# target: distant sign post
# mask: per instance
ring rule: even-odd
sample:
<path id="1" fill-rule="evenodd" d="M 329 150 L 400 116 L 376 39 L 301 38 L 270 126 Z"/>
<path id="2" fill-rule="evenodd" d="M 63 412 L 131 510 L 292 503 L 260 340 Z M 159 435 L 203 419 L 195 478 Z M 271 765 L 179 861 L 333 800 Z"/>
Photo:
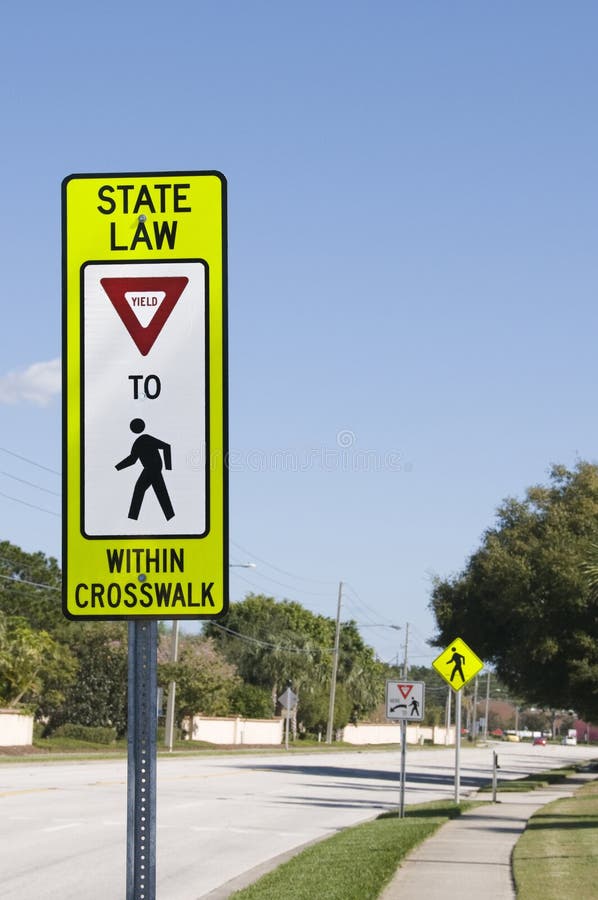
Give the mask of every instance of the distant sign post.
<path id="1" fill-rule="evenodd" d="M 298 696 L 294 693 L 289 685 L 282 695 L 277 698 L 284 711 L 285 725 L 285 749 L 289 750 L 289 721 L 292 715 L 292 711 L 296 707 L 298 700 Z"/>
<path id="2" fill-rule="evenodd" d="M 423 722 L 424 713 L 425 683 L 387 680 L 386 685 L 386 718 L 400 722 L 401 759 L 400 768 L 400 791 L 399 818 L 404 817 L 405 797 L 406 757 L 407 734 L 406 729 L 407 722 Z"/>
<path id="3" fill-rule="evenodd" d="M 456 638 L 447 647 L 431 664 L 434 668 L 453 690 L 455 695 L 455 802 L 460 802 L 460 757 L 461 735 L 461 689 L 483 668 L 484 664 L 469 646 L 460 638 Z"/>
<path id="4" fill-rule="evenodd" d="M 157 619 L 216 618 L 226 613 L 228 603 L 226 357 L 226 185 L 217 171 L 69 176 L 63 183 L 63 611 L 71 619 L 129 619 L 128 730 L 127 900 L 155 900 L 156 816 L 156 678 Z"/>

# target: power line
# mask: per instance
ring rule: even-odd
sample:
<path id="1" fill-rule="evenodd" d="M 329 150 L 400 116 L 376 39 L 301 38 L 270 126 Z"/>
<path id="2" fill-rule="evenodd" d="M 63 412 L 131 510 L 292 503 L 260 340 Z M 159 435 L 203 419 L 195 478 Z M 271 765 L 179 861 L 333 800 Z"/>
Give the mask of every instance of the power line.
<path id="1" fill-rule="evenodd" d="M 60 591 L 62 587 L 47 584 L 39 583 L 20 578 L 13 576 L 8 576 L 0 574 L 0 578 L 7 580 L 16 585 L 22 584 L 24 585 L 47 589 L 51 590 Z"/>
<path id="2" fill-rule="evenodd" d="M 20 460 L 39 469 L 60 477 L 61 473 L 54 469 L 4 447 L 0 447 L 0 451 L 10 456 Z M 0 496 L 29 508 L 44 512 L 50 515 L 60 518 L 60 514 L 54 511 L 29 502 L 0 491 Z M 55 496 L 61 495 L 57 492 L 16 476 L 4 471 L 0 471 L 1 474 L 16 481 Z"/>
<path id="3" fill-rule="evenodd" d="M 0 470 L 0 474 L 26 485 L 33 487 L 43 492 L 51 494 L 55 496 L 61 496 L 60 493 L 43 487 L 42 486 L 16 476 L 2 470 Z"/>
<path id="4" fill-rule="evenodd" d="M 389 625 L 394 624 L 388 617 L 380 613 L 372 607 L 365 603 L 360 596 L 353 586 L 348 583 L 343 582 L 343 586 L 347 588 L 355 596 L 357 603 L 374 615 L 382 619 L 386 619 Z"/>
<path id="5" fill-rule="evenodd" d="M 291 647 L 273 643 L 254 638 L 248 635 L 244 635 L 218 623 L 212 620 L 211 624 L 221 630 L 248 643 L 253 643 L 266 648 L 273 649 L 284 652 L 295 653 L 301 653 L 314 654 L 323 652 L 326 653 L 333 652 L 332 649 L 319 647 L 315 648 L 307 648 Z"/>
<path id="6" fill-rule="evenodd" d="M 364 627 L 371 627 L 379 624 L 373 621 L 365 610 L 369 610 L 374 617 L 383 619 L 387 618 L 363 602 L 353 587 L 343 583 L 343 587 L 347 587 L 350 592 L 356 596 L 356 600 L 344 593 L 343 598 L 347 606 L 354 611 L 358 611 L 364 619 L 369 620 Z M 330 600 L 329 594 L 311 591 L 282 582 L 262 572 L 252 573 L 254 578 L 261 578 L 279 586 L 293 591 L 302 597 L 306 595 Z M 287 574 L 291 577 L 304 577 L 294 575 L 267 562 L 243 546 L 231 541 L 233 545 L 250 557 L 258 560 L 274 570 Z M 237 572 L 236 576 L 253 588 L 257 587 L 254 581 Z M 382 623 L 380 627 L 397 628 L 388 618 L 387 623 Z M 336 582 L 329 582 L 316 579 L 305 579 L 323 584 L 336 584 Z"/>
<path id="7" fill-rule="evenodd" d="M 0 451 L 5 453 L 11 456 L 19 459 L 27 463 L 57 476 L 61 476 L 61 472 L 46 466 L 8 449 L 0 446 Z"/>
<path id="8" fill-rule="evenodd" d="M 60 518 L 60 514 L 53 511 L 28 502 L 12 496 L 0 491 L 0 496 L 18 503 L 25 506 L 41 511 L 54 516 Z"/>
<path id="9" fill-rule="evenodd" d="M 372 627 L 379 624 L 370 619 L 366 610 L 362 605 L 351 598 L 344 594 L 343 598 L 346 608 L 347 606 L 354 611 L 358 611 L 363 618 L 368 620 L 366 625 L 363 627 Z M 390 625 L 386 626 L 383 627 L 390 627 Z"/>
<path id="10" fill-rule="evenodd" d="M 254 554 L 249 550 L 241 545 L 231 540 L 232 544 L 250 557 L 257 560 L 263 564 L 284 575 L 295 579 L 330 585 L 337 585 L 338 581 L 332 581 L 314 578 L 287 571 L 276 566 L 264 559 Z"/>
<path id="11" fill-rule="evenodd" d="M 286 588 L 296 593 L 303 595 L 313 596 L 321 598 L 325 598 L 329 596 L 322 592 L 316 592 L 282 582 L 275 579 L 270 576 L 260 572 L 255 575 L 256 578 L 264 579 L 277 585 L 280 587 Z M 238 573 L 234 573 L 238 577 L 245 581 L 250 585 L 255 586 L 252 581 Z M 259 556 L 254 558 L 259 559 Z"/>

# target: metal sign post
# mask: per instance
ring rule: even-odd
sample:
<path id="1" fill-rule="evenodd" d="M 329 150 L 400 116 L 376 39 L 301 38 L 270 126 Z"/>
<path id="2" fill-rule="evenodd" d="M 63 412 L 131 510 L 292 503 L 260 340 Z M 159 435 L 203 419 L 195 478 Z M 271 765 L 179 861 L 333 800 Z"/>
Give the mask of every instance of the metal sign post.
<path id="1" fill-rule="evenodd" d="M 462 697 L 460 691 L 455 691 L 455 728 L 456 732 L 455 739 L 455 768 L 454 791 L 454 798 L 456 803 L 460 803 L 460 760 L 461 738 L 461 719 Z"/>
<path id="2" fill-rule="evenodd" d="M 298 697 L 292 690 L 289 683 L 289 685 L 285 691 L 278 699 L 278 701 L 284 709 L 285 723 L 285 750 L 289 750 L 289 735 L 290 719 L 293 713 L 292 712 L 296 706 L 298 701 Z"/>
<path id="3" fill-rule="evenodd" d="M 400 787 L 399 810 L 399 817 L 404 818 L 405 802 L 405 788 L 406 766 L 406 721 L 402 720 L 400 724 L 401 757 L 400 766 Z"/>
<path id="4" fill-rule="evenodd" d="M 493 751 L 493 759 L 492 782 L 492 802 L 495 803 L 497 802 L 497 792 L 498 776 L 497 771 L 500 767 L 498 763 L 498 756 L 496 752 L 497 751 Z"/>
<path id="5" fill-rule="evenodd" d="M 404 818 L 405 798 L 407 722 L 422 722 L 424 717 L 425 682 L 390 681 L 386 681 L 386 718 L 400 722 L 400 741 L 401 749 L 400 774 L 399 818 Z"/>
<path id="6" fill-rule="evenodd" d="M 127 791 L 127 864 L 126 900 L 156 900 L 156 813 L 157 705 L 156 700 L 157 678 L 157 621 L 138 621 L 129 623 L 128 698 L 128 768 Z"/>
<path id="7" fill-rule="evenodd" d="M 455 695 L 455 774 L 454 795 L 456 804 L 460 802 L 460 759 L 461 737 L 461 690 L 468 682 L 472 680 L 483 667 L 483 663 L 470 647 L 460 638 L 455 638 L 449 645 L 432 663 L 435 670 L 448 684 Z"/>

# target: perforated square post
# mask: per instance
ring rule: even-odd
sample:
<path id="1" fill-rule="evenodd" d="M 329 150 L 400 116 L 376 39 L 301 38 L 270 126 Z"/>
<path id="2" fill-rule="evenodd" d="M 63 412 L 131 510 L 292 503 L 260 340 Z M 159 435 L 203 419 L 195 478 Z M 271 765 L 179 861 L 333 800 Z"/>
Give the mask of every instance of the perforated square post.
<path id="1" fill-rule="evenodd" d="M 128 693 L 128 769 L 127 792 L 127 900 L 156 900 L 156 807 L 157 705 L 157 621 L 129 622 Z"/>

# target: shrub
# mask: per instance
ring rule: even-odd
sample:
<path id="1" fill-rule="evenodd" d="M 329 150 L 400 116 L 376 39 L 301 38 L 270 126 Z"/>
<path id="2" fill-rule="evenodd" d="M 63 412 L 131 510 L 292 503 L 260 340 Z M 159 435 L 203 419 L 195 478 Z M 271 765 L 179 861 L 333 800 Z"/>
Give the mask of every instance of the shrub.
<path id="1" fill-rule="evenodd" d="M 51 737 L 63 737 L 93 743 L 110 744 L 116 741 L 116 729 L 111 727 L 99 726 L 89 726 L 73 723 L 66 723 L 56 728 Z"/>

